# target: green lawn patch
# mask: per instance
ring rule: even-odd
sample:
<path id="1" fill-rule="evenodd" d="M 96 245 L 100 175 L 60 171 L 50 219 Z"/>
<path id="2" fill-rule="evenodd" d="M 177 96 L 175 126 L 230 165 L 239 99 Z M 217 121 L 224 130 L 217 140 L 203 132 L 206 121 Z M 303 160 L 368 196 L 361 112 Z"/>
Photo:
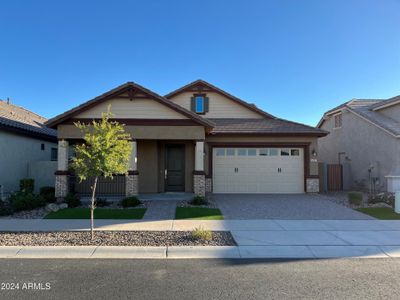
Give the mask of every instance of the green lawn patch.
<path id="1" fill-rule="evenodd" d="M 94 214 L 94 219 L 142 219 L 145 213 L 146 208 L 121 209 L 101 208 L 99 209 L 95 209 Z M 51 212 L 45 216 L 45 219 L 90 219 L 90 208 L 67 208 L 55 212 Z"/>
<path id="2" fill-rule="evenodd" d="M 400 220 L 400 214 L 395 213 L 393 209 L 392 208 L 388 208 L 378 207 L 374 208 L 370 207 L 371 208 L 363 208 L 355 209 L 358 211 L 379 219 L 384 220 Z"/>
<path id="3" fill-rule="evenodd" d="M 222 220 L 224 219 L 222 214 L 220 210 L 215 208 L 193 207 L 176 207 L 175 219 L 184 219 L 205 220 Z"/>

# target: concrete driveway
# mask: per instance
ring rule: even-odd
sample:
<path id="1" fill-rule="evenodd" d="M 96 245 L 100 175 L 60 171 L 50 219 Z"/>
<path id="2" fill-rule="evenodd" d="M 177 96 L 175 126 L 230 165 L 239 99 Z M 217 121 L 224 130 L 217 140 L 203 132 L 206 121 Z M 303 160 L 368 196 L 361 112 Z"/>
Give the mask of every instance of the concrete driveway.
<path id="1" fill-rule="evenodd" d="M 351 209 L 337 204 L 327 200 L 326 196 L 321 196 L 317 194 L 261 194 L 214 194 L 211 196 L 221 210 L 225 219 L 270 219 L 293 220 L 367 220 L 374 218 Z"/>

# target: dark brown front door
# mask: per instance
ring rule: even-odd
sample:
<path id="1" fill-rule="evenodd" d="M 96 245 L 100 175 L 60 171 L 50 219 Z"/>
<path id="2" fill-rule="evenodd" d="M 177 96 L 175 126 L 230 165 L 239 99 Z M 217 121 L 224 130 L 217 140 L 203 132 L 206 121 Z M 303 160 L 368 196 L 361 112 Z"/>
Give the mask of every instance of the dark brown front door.
<path id="1" fill-rule="evenodd" d="M 185 191 L 185 145 L 166 145 L 165 176 L 165 191 Z"/>

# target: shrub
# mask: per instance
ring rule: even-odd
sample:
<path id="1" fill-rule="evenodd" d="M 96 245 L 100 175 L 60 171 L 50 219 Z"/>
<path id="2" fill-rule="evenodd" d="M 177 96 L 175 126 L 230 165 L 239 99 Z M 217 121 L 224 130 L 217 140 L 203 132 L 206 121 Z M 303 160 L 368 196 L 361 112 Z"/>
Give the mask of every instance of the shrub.
<path id="1" fill-rule="evenodd" d="M 40 195 L 45 199 L 47 203 L 52 203 L 56 201 L 55 194 L 55 188 L 50 186 L 40 187 Z"/>
<path id="2" fill-rule="evenodd" d="M 142 203 L 141 202 L 136 196 L 129 196 L 131 197 L 127 197 L 123 199 L 122 198 L 121 204 L 123 208 L 132 207 L 134 207 Z"/>
<path id="3" fill-rule="evenodd" d="M 29 193 L 22 192 L 18 192 L 13 194 L 10 196 L 10 203 L 13 210 L 16 211 L 29 210 L 37 208 L 45 205 L 46 203 L 45 199 L 40 195 L 36 195 Z"/>
<path id="4" fill-rule="evenodd" d="M 9 202 L 10 201 L 4 201 L 0 200 L 0 216 L 4 216 L 12 214 L 13 211 L 11 206 Z"/>
<path id="5" fill-rule="evenodd" d="M 102 198 L 97 198 L 95 202 L 95 207 L 105 207 L 109 205 L 110 204 L 106 199 Z"/>
<path id="6" fill-rule="evenodd" d="M 363 194 L 360 192 L 349 192 L 348 195 L 348 200 L 351 205 L 355 205 L 357 206 L 361 205 L 363 198 Z"/>
<path id="7" fill-rule="evenodd" d="M 72 208 L 77 207 L 81 205 L 81 202 L 79 196 L 73 193 L 68 193 L 66 197 L 65 196 L 65 201 L 68 205 L 69 208 Z"/>
<path id="8" fill-rule="evenodd" d="M 204 196 L 198 195 L 196 195 L 192 200 L 190 203 L 193 205 L 206 205 L 208 203 Z"/>
<path id="9" fill-rule="evenodd" d="M 191 231 L 191 235 L 194 240 L 204 240 L 208 241 L 212 240 L 212 232 L 209 230 L 204 229 L 204 228 L 200 226 Z"/>
<path id="10" fill-rule="evenodd" d="M 25 178 L 20 180 L 20 192 L 29 193 L 31 193 L 32 194 L 34 190 L 34 179 L 29 178 Z"/>

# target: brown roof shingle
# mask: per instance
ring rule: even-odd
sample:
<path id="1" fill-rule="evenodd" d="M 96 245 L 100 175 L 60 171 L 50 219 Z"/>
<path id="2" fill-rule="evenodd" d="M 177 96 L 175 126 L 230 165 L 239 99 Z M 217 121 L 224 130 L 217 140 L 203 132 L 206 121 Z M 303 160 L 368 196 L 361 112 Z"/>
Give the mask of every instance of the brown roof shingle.
<path id="1" fill-rule="evenodd" d="M 273 119 L 238 119 L 231 118 L 227 119 L 209 119 L 216 124 L 211 134 L 248 134 L 271 135 L 302 135 L 325 136 L 327 132 L 317 128 L 302 124 L 277 118 Z"/>

